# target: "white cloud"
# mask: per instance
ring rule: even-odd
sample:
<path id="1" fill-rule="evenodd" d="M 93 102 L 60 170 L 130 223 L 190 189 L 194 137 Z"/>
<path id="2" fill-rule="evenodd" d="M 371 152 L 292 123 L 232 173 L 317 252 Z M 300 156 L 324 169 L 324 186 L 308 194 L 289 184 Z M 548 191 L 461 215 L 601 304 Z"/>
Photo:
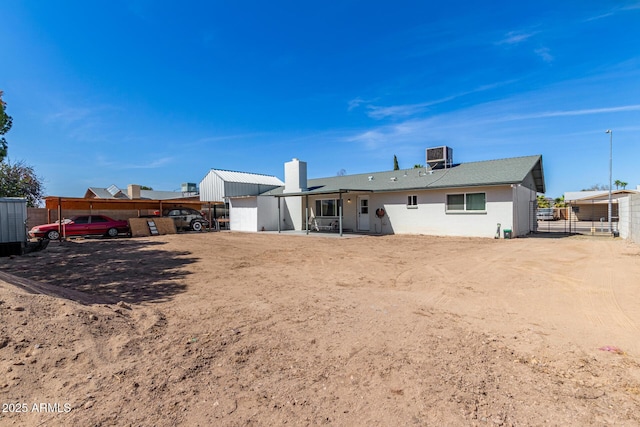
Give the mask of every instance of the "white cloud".
<path id="1" fill-rule="evenodd" d="M 584 22 L 588 22 L 603 19 L 617 14 L 621 12 L 640 10 L 640 2 L 636 2 L 625 6 L 616 7 L 604 13 L 590 17 L 584 20 Z"/>
<path id="2" fill-rule="evenodd" d="M 174 161 L 173 157 L 165 157 L 153 159 L 146 160 L 139 163 L 123 163 L 120 159 L 114 160 L 110 160 L 103 156 L 97 156 L 97 163 L 100 167 L 116 169 L 122 170 L 125 169 L 153 169 L 160 168 Z"/>
<path id="3" fill-rule="evenodd" d="M 368 110 L 367 115 L 370 117 L 378 120 L 390 117 L 400 118 L 412 116 L 420 113 L 432 106 L 448 102 L 467 95 L 490 90 L 495 88 L 513 83 L 516 80 L 506 80 L 508 81 L 498 82 L 480 86 L 471 90 L 462 92 L 434 100 L 420 103 L 391 106 L 366 105 Z"/>
<path id="4" fill-rule="evenodd" d="M 389 117 L 404 117 L 413 115 L 424 111 L 427 107 L 445 101 L 434 101 L 432 102 L 427 102 L 423 103 L 392 106 L 387 107 L 371 105 L 367 106 L 368 111 L 367 115 L 372 118 L 380 120 Z M 450 96 L 449 99 L 453 99 Z"/>
<path id="5" fill-rule="evenodd" d="M 496 43 L 498 45 L 504 45 L 502 44 L 513 45 L 518 44 L 527 40 L 532 37 L 538 33 L 537 31 L 533 32 L 527 32 L 511 31 L 506 34 L 504 38 Z"/>
<path id="6" fill-rule="evenodd" d="M 348 102 L 348 111 L 351 111 L 357 108 L 361 105 L 365 104 L 369 104 L 369 103 L 374 101 L 372 100 L 366 100 L 359 97 L 356 97 Z"/>
<path id="7" fill-rule="evenodd" d="M 635 111 L 640 111 L 640 105 L 636 104 L 637 105 L 630 105 L 614 107 L 590 109 L 555 111 L 542 112 L 527 114 L 506 116 L 500 121 L 509 121 L 522 120 L 537 119 L 570 116 L 577 116 L 612 113 Z"/>
<path id="8" fill-rule="evenodd" d="M 267 135 L 269 134 L 265 132 L 254 132 L 252 133 L 233 134 L 214 136 L 201 138 L 195 141 L 194 144 L 198 145 L 207 143 L 227 141 L 233 140 L 250 139 Z"/>
<path id="9" fill-rule="evenodd" d="M 554 58 L 550 53 L 550 49 L 545 47 L 543 48 L 539 48 L 535 50 L 535 52 L 543 61 L 548 63 L 553 62 Z"/>
<path id="10" fill-rule="evenodd" d="M 640 104 L 586 109 L 573 109 L 525 112 L 535 103 L 542 105 L 549 100 L 533 93 L 527 96 L 480 104 L 469 108 L 423 118 L 414 118 L 399 123 L 374 127 L 347 138 L 349 142 L 361 143 L 364 148 L 373 151 L 392 146 L 396 149 L 413 149 L 425 146 L 448 145 L 460 147 L 465 146 L 478 146 L 495 147 L 505 145 L 522 144 L 539 134 L 545 132 L 546 127 L 536 121 L 555 118 L 590 116 L 640 111 Z M 567 122 L 567 129 L 576 129 L 572 122 Z M 524 111 L 520 114 L 509 114 L 513 111 Z M 587 124 L 590 119 L 585 119 Z"/>
<path id="11" fill-rule="evenodd" d="M 55 113 L 50 114 L 44 117 L 44 121 L 47 123 L 57 123 L 63 126 L 67 126 L 89 118 L 93 113 L 92 109 L 86 108 L 65 108 Z"/>

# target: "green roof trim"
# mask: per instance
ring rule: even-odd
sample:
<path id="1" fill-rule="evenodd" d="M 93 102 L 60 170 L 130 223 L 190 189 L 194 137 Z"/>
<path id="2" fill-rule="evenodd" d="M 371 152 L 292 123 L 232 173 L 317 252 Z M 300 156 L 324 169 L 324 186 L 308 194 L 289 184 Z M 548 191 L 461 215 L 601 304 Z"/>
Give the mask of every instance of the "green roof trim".
<path id="1" fill-rule="evenodd" d="M 453 188 L 517 184 L 523 183 L 531 172 L 535 185 L 535 190 L 540 193 L 545 193 L 544 175 L 541 155 L 530 156 L 474 162 L 459 164 L 446 169 L 437 169 L 428 171 L 424 168 L 389 171 L 331 177 L 308 180 L 308 190 L 298 193 L 283 193 L 284 187 L 280 187 L 261 194 L 284 197 L 285 196 L 341 193 L 357 191 L 370 192 L 383 192 Z"/>

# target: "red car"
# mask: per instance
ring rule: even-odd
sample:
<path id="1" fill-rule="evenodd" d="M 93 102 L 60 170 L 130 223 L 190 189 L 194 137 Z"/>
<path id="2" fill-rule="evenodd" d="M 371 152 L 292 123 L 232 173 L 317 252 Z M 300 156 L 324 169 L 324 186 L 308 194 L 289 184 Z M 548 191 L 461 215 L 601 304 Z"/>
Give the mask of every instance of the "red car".
<path id="1" fill-rule="evenodd" d="M 62 236 L 102 235 L 110 237 L 115 237 L 121 233 L 129 233 L 130 229 L 127 220 L 115 220 L 103 215 L 82 215 L 75 216 L 70 219 L 63 219 L 62 224 Z M 44 238 L 52 240 L 60 239 L 59 222 L 55 223 L 35 226 L 28 233 L 31 238 Z"/>

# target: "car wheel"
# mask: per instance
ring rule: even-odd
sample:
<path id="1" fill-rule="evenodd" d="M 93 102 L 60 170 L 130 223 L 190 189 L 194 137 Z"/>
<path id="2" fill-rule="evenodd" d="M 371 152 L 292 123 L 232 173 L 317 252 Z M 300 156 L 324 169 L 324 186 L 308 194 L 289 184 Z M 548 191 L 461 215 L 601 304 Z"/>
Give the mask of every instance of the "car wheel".
<path id="1" fill-rule="evenodd" d="M 117 237 L 118 235 L 118 230 L 115 228 L 109 228 L 107 232 L 107 236 L 112 237 Z"/>
<path id="2" fill-rule="evenodd" d="M 57 240 L 61 237 L 60 236 L 59 232 L 55 230 L 52 230 L 46 233 L 46 238 L 50 240 Z"/>
<path id="3" fill-rule="evenodd" d="M 203 227 L 201 222 L 195 221 L 191 224 L 191 228 L 195 231 L 202 231 L 202 229 Z"/>

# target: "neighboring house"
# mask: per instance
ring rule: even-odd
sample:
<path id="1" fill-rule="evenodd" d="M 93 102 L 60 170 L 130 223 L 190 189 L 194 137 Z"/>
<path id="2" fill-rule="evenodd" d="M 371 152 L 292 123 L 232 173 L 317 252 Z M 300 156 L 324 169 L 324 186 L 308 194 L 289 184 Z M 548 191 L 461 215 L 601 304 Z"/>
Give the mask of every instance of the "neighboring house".
<path id="1" fill-rule="evenodd" d="M 564 197 L 565 201 L 570 207 L 570 219 L 574 221 L 608 221 L 608 212 L 609 190 L 599 190 L 595 191 L 565 192 Z M 612 221 L 617 223 L 619 215 L 618 202 L 621 198 L 625 198 L 632 194 L 636 194 L 640 191 L 634 190 L 625 190 L 612 190 Z"/>
<path id="2" fill-rule="evenodd" d="M 142 190 L 140 185 L 130 184 L 125 192 L 114 184 L 107 188 L 93 187 L 88 188 L 85 194 L 84 198 L 89 199 L 114 199 L 131 200 L 138 199 L 161 200 L 186 199 L 198 198 L 198 192 L 195 184 L 190 183 L 182 184 L 182 191 L 168 191 Z"/>
<path id="3" fill-rule="evenodd" d="M 307 180 L 307 163 L 295 159 L 285 164 L 285 185 L 257 194 L 237 194 L 229 197 L 230 205 L 231 230 L 246 231 L 277 230 L 321 230 L 352 231 L 385 234 L 415 234 L 494 237 L 499 223 L 502 229 L 511 229 L 514 236 L 522 236 L 536 230 L 535 210 L 537 193 L 546 192 L 541 155 L 451 165 L 437 169 L 411 169 L 332 177 Z"/>

